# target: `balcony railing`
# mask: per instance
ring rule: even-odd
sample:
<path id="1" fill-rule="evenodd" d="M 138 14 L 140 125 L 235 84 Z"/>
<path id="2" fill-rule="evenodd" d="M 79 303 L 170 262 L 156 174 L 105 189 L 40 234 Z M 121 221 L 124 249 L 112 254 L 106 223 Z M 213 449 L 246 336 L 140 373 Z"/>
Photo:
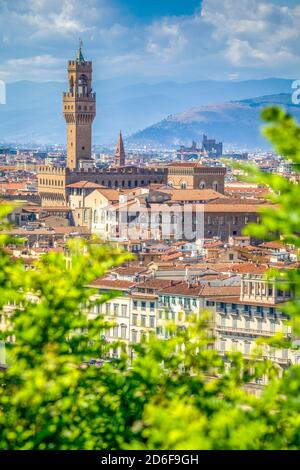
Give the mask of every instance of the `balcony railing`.
<path id="1" fill-rule="evenodd" d="M 239 328 L 231 326 L 215 325 L 215 329 L 219 331 L 225 331 L 236 333 L 248 334 L 260 336 L 273 336 L 278 332 L 271 332 L 266 330 L 262 330 L 247 328 Z"/>
<path id="2" fill-rule="evenodd" d="M 217 349 L 218 355 L 219 353 L 222 357 L 226 356 L 231 353 L 236 352 L 237 352 L 243 355 L 244 359 L 251 360 L 259 361 L 270 360 L 276 363 L 282 364 L 286 365 L 291 364 L 291 360 L 288 358 L 284 358 L 276 357 L 271 355 L 267 356 L 264 355 L 260 356 L 253 355 L 248 353 L 248 354 L 241 351 L 232 351 L 228 350 L 224 351 L 221 351 Z"/>

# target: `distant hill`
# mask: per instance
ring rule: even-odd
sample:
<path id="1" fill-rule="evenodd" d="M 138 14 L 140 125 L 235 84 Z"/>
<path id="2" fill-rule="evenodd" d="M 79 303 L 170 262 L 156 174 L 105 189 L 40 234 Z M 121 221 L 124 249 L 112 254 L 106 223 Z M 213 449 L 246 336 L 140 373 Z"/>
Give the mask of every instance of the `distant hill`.
<path id="1" fill-rule="evenodd" d="M 217 81 L 205 80 L 188 83 L 162 82 L 154 84 L 144 83 L 122 86 L 120 80 L 111 80 L 95 81 L 93 88 L 97 95 L 97 114 L 93 129 L 93 143 L 98 144 L 107 144 L 115 141 L 119 129 L 123 130 L 124 135 L 129 135 L 160 121 L 166 116 L 176 114 L 191 107 L 198 107 L 218 102 L 223 103 L 232 100 L 241 100 L 267 94 L 288 93 L 291 89 L 291 80 L 271 78 L 266 80 L 230 81 Z M 7 85 L 7 105 L 0 105 L 0 142 L 8 142 L 65 143 L 65 125 L 62 115 L 62 93 L 68 84 L 57 82 L 42 82 L 20 81 Z M 165 132 L 161 132 L 162 141 L 170 142 L 177 138 L 180 142 L 184 133 L 167 137 Z M 219 126 L 207 129 L 218 137 L 219 129 L 223 126 L 221 122 Z M 149 132 L 135 134 L 148 138 Z M 189 141 L 193 131 L 186 136 Z"/>
<path id="2" fill-rule="evenodd" d="M 281 93 L 238 101 L 231 101 L 223 103 L 202 106 L 192 108 L 184 112 L 172 115 L 161 121 L 135 134 L 128 139 L 130 143 L 141 144 L 159 144 L 167 146 L 177 146 L 181 144 L 191 144 L 192 140 L 201 142 L 203 133 L 209 134 L 208 136 L 224 142 L 227 146 L 252 149 L 262 147 L 268 147 L 267 141 L 260 136 L 260 128 L 262 124 L 260 117 L 261 110 L 265 107 L 271 104 L 275 104 L 283 106 L 300 121 L 300 106 L 293 105 L 291 99 L 291 95 L 287 93 Z"/>

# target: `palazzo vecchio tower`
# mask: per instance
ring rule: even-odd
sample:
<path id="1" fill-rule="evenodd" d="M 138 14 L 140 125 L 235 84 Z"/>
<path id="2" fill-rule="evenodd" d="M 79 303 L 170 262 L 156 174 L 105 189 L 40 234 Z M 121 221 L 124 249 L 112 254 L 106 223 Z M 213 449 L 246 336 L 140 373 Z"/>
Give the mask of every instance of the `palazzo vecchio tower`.
<path id="1" fill-rule="evenodd" d="M 91 157 L 92 143 L 92 124 L 96 114 L 96 95 L 92 90 L 92 62 L 84 59 L 82 52 L 82 43 L 81 43 L 75 60 L 68 60 L 68 92 L 63 93 L 63 110 L 64 116 L 67 126 L 67 168 L 73 169 L 93 168 L 93 161 Z"/>

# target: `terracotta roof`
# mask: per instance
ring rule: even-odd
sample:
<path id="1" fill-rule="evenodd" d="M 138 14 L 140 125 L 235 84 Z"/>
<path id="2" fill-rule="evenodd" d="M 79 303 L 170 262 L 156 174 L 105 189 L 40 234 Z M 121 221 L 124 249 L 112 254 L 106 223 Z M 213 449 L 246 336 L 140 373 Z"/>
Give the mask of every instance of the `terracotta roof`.
<path id="1" fill-rule="evenodd" d="M 159 291 L 163 294 L 183 295 L 190 296 L 198 296 L 202 293 L 203 289 L 204 286 L 200 284 L 196 283 L 197 284 L 189 284 L 185 282 L 182 282 L 175 285 L 167 287 L 165 287 Z"/>
<path id="2" fill-rule="evenodd" d="M 240 286 L 213 286 L 206 284 L 203 287 L 202 296 L 218 296 L 222 295 L 227 297 L 228 296 L 232 296 L 239 295 L 240 293 Z"/>
<path id="3" fill-rule="evenodd" d="M 228 267 L 228 270 L 235 273 L 246 274 L 262 274 L 266 273 L 269 269 L 269 265 L 256 265 L 252 263 L 237 263 Z"/>
<path id="4" fill-rule="evenodd" d="M 102 188 L 97 188 L 96 191 L 97 191 L 110 201 L 119 201 L 120 192 L 114 189 L 110 188 L 100 187 Z"/>
<path id="5" fill-rule="evenodd" d="M 53 227 L 53 230 L 48 230 L 44 228 L 41 228 L 33 230 L 26 230 L 21 228 L 17 228 L 13 229 L 8 232 L 12 235 L 20 235 L 24 236 L 37 235 L 48 235 L 50 236 L 54 234 L 64 234 L 79 233 L 79 235 L 88 234 L 90 234 L 90 230 L 86 227 L 82 226 L 73 227 L 69 226 L 63 227 Z"/>
<path id="6" fill-rule="evenodd" d="M 90 283 L 90 286 L 95 287 L 107 289 L 122 290 L 128 290 L 135 286 L 137 284 L 131 281 L 121 280 L 112 280 L 100 278 L 95 280 Z"/>
<path id="7" fill-rule="evenodd" d="M 49 212 L 57 212 L 55 211 L 64 212 L 71 212 L 71 208 L 70 207 L 62 206 L 43 206 L 40 208 L 40 212 L 46 211 Z"/>
<path id="8" fill-rule="evenodd" d="M 0 183 L 0 189 L 1 191 L 12 190 L 18 190 L 23 189 L 27 186 L 28 182 L 22 181 L 24 182 L 14 182 Z"/>
<path id="9" fill-rule="evenodd" d="M 186 189 L 174 189 L 162 189 L 159 191 L 170 195 L 172 201 L 198 201 L 196 200 L 202 201 L 211 200 L 220 198 L 221 199 L 226 199 L 226 196 L 211 189 L 190 189 L 192 190 Z"/>
<path id="10" fill-rule="evenodd" d="M 164 288 L 165 287 L 178 284 L 181 281 L 173 281 L 162 279 L 150 279 L 143 282 L 136 284 L 136 288 L 147 289 L 160 290 Z"/>
<path id="11" fill-rule="evenodd" d="M 277 241 L 271 241 L 269 242 L 265 242 L 259 245 L 259 247 L 274 249 L 286 248 L 283 242 Z"/>
<path id="12" fill-rule="evenodd" d="M 193 283 L 182 282 L 172 286 L 161 289 L 161 293 L 164 294 L 183 295 L 190 296 L 213 297 L 221 295 L 226 296 L 240 295 L 240 286 L 213 286 L 206 284 L 201 284 L 201 282 Z"/>
<path id="13" fill-rule="evenodd" d="M 248 240 L 252 237 L 245 235 L 247 236 L 232 236 L 231 238 L 235 240 Z"/>
<path id="14" fill-rule="evenodd" d="M 190 168 L 194 168 L 202 165 L 198 164 L 200 163 L 195 163 L 189 162 L 185 163 L 181 162 L 174 162 L 169 164 L 168 163 L 167 167 L 179 167 L 186 168 L 184 167 Z"/>
<path id="15" fill-rule="evenodd" d="M 129 266 L 127 267 L 120 267 L 116 269 L 114 269 L 109 272 L 114 273 L 115 273 L 123 275 L 133 275 L 145 272 L 147 271 L 147 267 L 143 266 Z"/>
<path id="16" fill-rule="evenodd" d="M 105 187 L 93 182 L 87 181 L 80 181 L 78 182 L 72 183 L 67 185 L 66 187 L 73 188 L 105 188 Z"/>
<path id="17" fill-rule="evenodd" d="M 216 166 L 202 165 L 201 163 L 197 162 L 173 162 L 166 165 L 169 169 L 170 167 L 189 168 L 200 168 L 219 169 L 225 169 L 225 167 L 221 166 Z"/>
<path id="18" fill-rule="evenodd" d="M 174 253 L 166 255 L 162 255 L 162 261 L 169 261 L 177 259 L 183 256 L 184 255 L 180 252 L 175 252 L 177 253 Z"/>
<path id="19" fill-rule="evenodd" d="M 208 242 L 210 241 L 204 241 L 204 248 L 212 248 L 223 247 L 224 243 L 224 242 L 220 240 L 221 241 L 214 241 Z"/>

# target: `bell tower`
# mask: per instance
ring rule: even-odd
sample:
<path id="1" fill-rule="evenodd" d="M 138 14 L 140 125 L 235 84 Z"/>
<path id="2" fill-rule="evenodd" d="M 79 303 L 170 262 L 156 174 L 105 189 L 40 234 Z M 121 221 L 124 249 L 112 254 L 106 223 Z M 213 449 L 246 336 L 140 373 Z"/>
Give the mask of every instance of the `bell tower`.
<path id="1" fill-rule="evenodd" d="M 96 114 L 96 94 L 92 92 L 92 62 L 84 59 L 82 51 L 82 40 L 80 42 L 76 60 L 68 60 L 68 92 L 64 92 L 63 97 L 63 111 L 67 127 L 67 168 L 72 169 L 79 169 L 90 168 L 94 166 L 93 160 L 91 156 L 92 142 L 92 123 Z"/>
<path id="2" fill-rule="evenodd" d="M 123 140 L 121 131 L 120 130 L 116 147 L 115 154 L 115 158 L 114 165 L 117 167 L 125 166 L 125 153 Z"/>

